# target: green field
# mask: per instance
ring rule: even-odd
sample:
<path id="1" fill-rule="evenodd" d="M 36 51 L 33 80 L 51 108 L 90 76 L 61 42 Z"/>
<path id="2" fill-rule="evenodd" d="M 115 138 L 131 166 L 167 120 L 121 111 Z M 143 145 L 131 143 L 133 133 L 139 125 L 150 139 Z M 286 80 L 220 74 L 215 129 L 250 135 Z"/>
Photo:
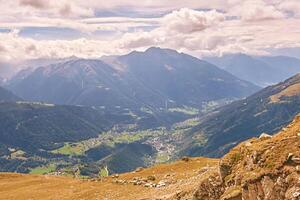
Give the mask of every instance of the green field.
<path id="1" fill-rule="evenodd" d="M 50 164 L 46 166 L 42 166 L 32 169 L 31 168 L 30 174 L 46 174 L 52 172 L 54 172 L 56 169 L 56 165 L 54 164 Z"/>
<path id="2" fill-rule="evenodd" d="M 70 155 L 81 155 L 85 152 L 85 148 L 83 144 L 81 143 L 76 143 L 72 144 L 68 143 L 64 143 L 66 144 L 62 147 L 58 149 L 52 151 L 50 152 L 55 154 Z"/>

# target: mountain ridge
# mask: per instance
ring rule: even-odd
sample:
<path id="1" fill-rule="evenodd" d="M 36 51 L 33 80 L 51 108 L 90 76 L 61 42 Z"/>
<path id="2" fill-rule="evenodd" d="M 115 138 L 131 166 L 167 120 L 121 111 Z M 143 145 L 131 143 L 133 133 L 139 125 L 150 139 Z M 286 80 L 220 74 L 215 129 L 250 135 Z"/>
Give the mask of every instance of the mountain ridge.
<path id="1" fill-rule="evenodd" d="M 232 103 L 223 107 L 218 108 L 211 113 L 201 118 L 200 119 L 200 124 L 193 128 L 189 135 L 191 143 L 187 144 L 185 148 L 183 148 L 183 155 L 192 155 L 196 156 L 203 155 L 217 157 L 224 155 L 228 150 L 240 142 L 255 136 L 257 136 L 264 132 L 270 134 L 274 133 L 291 121 L 300 110 L 300 91 L 298 85 L 300 81 L 300 73 L 276 85 L 268 87 L 244 99 Z M 197 144 L 197 140 L 191 139 L 197 137 L 206 138 L 205 144 Z M 274 98 L 279 101 L 272 102 L 272 98 Z"/>
<path id="2" fill-rule="evenodd" d="M 225 55 L 221 57 L 208 57 L 203 59 L 208 61 L 229 72 L 237 77 L 248 81 L 260 86 L 266 87 L 267 86 L 278 83 L 300 72 L 300 60 L 296 58 L 292 57 L 282 56 L 252 56 L 244 54 L 231 54 L 229 55 Z"/>
<path id="3" fill-rule="evenodd" d="M 167 100 L 178 106 L 194 106 L 199 107 L 203 101 L 211 101 L 229 98 L 240 98 L 248 95 L 258 90 L 259 88 L 250 83 L 241 80 L 236 78 L 230 74 L 206 62 L 185 54 L 179 53 L 174 50 L 155 48 L 150 48 L 144 52 L 132 52 L 127 55 L 115 57 L 111 57 L 103 60 L 95 60 L 77 59 L 59 64 L 54 64 L 47 67 L 38 68 L 21 79 L 17 76 L 9 82 L 7 87 L 26 100 L 39 101 L 58 104 L 63 104 L 97 106 L 121 106 L 134 108 L 146 106 L 157 108 L 164 108 Z M 215 89 L 214 93 L 210 92 Z M 180 100 L 176 103 L 177 98 Z"/>

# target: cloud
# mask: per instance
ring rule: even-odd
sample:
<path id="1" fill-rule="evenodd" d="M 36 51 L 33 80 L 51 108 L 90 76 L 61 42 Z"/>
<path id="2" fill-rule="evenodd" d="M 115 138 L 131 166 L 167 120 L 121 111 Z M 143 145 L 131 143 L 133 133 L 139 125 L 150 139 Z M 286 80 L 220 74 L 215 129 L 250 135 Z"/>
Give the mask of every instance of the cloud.
<path id="1" fill-rule="evenodd" d="M 154 35 L 153 33 L 143 32 L 139 32 L 141 33 L 128 33 L 124 35 L 121 39 L 119 43 L 120 48 L 123 49 L 133 49 L 143 47 L 155 46 L 161 44 L 159 43 L 163 43 L 163 39 L 155 36 Z"/>
<path id="2" fill-rule="evenodd" d="M 39 0 L 20 0 L 20 5 L 26 6 L 30 6 L 35 8 L 38 9 L 45 9 L 49 8 L 49 1 Z"/>
<path id="3" fill-rule="evenodd" d="M 170 31 L 188 33 L 196 32 L 201 31 L 209 27 L 217 24 L 225 20 L 225 16 L 221 13 L 214 10 L 210 11 L 199 11 L 193 10 L 186 8 L 182 8 L 181 10 L 175 11 L 163 17 L 162 21 L 162 25 L 168 29 Z"/>
<path id="4" fill-rule="evenodd" d="M 279 3 L 278 8 L 286 12 L 294 13 L 292 14 L 296 16 L 296 17 L 300 17 L 300 1 L 298 0 L 284 0 Z"/>
<path id="5" fill-rule="evenodd" d="M 94 12 L 92 8 L 84 6 L 82 6 L 75 1 L 70 1 L 64 0 L 56 1 L 34 0 L 19 0 L 19 7 L 15 7 L 21 11 L 25 9 L 24 6 L 27 7 L 31 7 L 35 9 L 36 10 L 32 10 L 31 15 L 42 16 L 46 16 L 44 15 L 59 17 L 59 16 L 66 17 L 71 17 L 90 16 L 94 16 Z"/>
<path id="6" fill-rule="evenodd" d="M 36 1 L 31 0 L 20 6 L 20 2 L 26 0 L 17 0 L 8 1 L 0 0 L 1 4 L 0 13 L 0 28 L 16 30 L 9 32 L 0 32 L 0 59 L 11 60 L 34 58 L 68 57 L 73 55 L 86 58 L 98 58 L 103 55 L 124 54 L 134 50 L 143 50 L 151 46 L 157 46 L 171 48 L 198 56 L 213 55 L 221 55 L 227 53 L 236 53 L 240 52 L 254 54 L 268 54 L 268 49 L 279 48 L 300 47 L 300 19 L 296 17 L 298 1 L 290 0 L 221 0 L 199 1 L 192 0 L 182 1 L 177 0 L 171 1 L 161 1 L 155 0 L 151 1 L 113 0 L 106 2 L 94 0 L 73 0 L 47 1 L 48 5 L 38 5 Z M 23 34 L 18 31 L 27 27 L 34 27 L 32 36 L 38 28 L 58 30 L 62 31 L 66 28 L 74 30 L 79 33 L 76 39 L 59 37 L 42 39 Z M 112 17 L 99 17 L 97 9 L 106 9 L 113 12 L 123 9 L 131 14 L 135 11 L 151 13 L 154 17 L 136 17 L 132 16 Z M 295 13 L 292 16 L 288 15 L 289 12 Z M 1 50 L 1 45 L 5 51 Z M 52 34 L 54 32 L 46 32 Z"/>
<path id="7" fill-rule="evenodd" d="M 232 9 L 230 12 L 231 14 L 236 16 L 240 16 L 242 20 L 247 21 L 251 21 L 251 22 L 267 20 L 281 19 L 285 17 L 284 13 L 277 9 L 274 5 L 270 4 L 267 4 L 265 1 L 261 0 L 245 0 L 247 1 L 243 1 Z"/>
<path id="8" fill-rule="evenodd" d="M 0 54 L 2 52 L 6 52 L 6 47 L 5 46 L 0 44 Z"/>

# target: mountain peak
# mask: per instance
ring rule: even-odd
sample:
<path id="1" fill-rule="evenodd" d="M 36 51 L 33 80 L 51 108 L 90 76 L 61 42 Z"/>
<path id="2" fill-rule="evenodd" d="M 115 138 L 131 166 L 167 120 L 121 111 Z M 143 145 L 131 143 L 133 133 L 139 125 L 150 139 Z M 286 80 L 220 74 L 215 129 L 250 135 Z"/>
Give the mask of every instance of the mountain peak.
<path id="1" fill-rule="evenodd" d="M 145 52 L 146 53 L 164 53 L 175 54 L 179 54 L 179 52 L 175 50 L 166 48 L 156 47 L 152 47 L 148 48 Z"/>

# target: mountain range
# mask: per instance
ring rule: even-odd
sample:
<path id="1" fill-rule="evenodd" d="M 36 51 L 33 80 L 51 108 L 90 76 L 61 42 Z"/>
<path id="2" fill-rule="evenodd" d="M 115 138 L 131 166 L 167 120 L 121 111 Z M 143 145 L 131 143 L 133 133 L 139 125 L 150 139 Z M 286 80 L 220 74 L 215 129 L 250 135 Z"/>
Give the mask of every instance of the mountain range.
<path id="1" fill-rule="evenodd" d="M 290 77 L 300 72 L 300 59 L 296 58 L 284 56 L 253 56 L 242 54 L 234 54 L 230 55 L 226 55 L 221 57 L 209 57 L 204 59 L 214 64 L 241 79 L 246 80 L 254 84 L 264 87 L 281 82 Z"/>
<path id="2" fill-rule="evenodd" d="M 103 60 L 75 59 L 60 63 L 38 68 L 34 70 L 24 71 L 12 78 L 7 87 L 23 99 L 31 101 L 40 101 L 49 103 L 69 105 L 104 106 L 112 107 L 116 106 L 120 106 L 124 108 L 139 109 L 143 107 L 154 109 L 158 109 L 165 108 L 167 104 L 172 107 L 181 107 L 186 106 L 199 108 L 205 102 L 227 99 L 231 100 L 244 97 L 260 89 L 253 84 L 239 79 L 209 63 L 183 53 L 179 53 L 173 50 L 156 48 L 151 48 L 143 52 L 133 52 L 127 55 L 114 57 L 103 58 Z"/>
<path id="3" fill-rule="evenodd" d="M 57 172 L 72 174 L 79 171 L 79 176 L 96 177 L 102 169 L 106 169 L 112 173 L 118 173 L 130 171 L 140 166 L 146 167 L 158 163 L 171 161 L 183 156 L 204 156 L 221 157 L 240 142 L 263 133 L 273 134 L 289 122 L 300 110 L 300 76 L 297 75 L 285 81 L 258 91 L 261 88 L 247 81 L 242 80 L 210 63 L 170 49 L 151 48 L 143 52 L 132 52 L 128 55 L 103 57 L 99 59 L 87 59 L 71 58 L 40 67 L 31 67 L 21 71 L 9 81 L 4 82 L 7 89 L 0 89 L 0 124 L 1 171 L 13 171 L 31 173 L 38 171 L 42 173 Z M 246 56 L 250 64 L 254 58 L 258 64 L 263 63 L 279 68 L 288 59 L 279 57 L 261 57 L 257 58 Z M 297 71 L 297 61 L 291 58 L 287 74 Z M 6 90 L 11 89 L 16 95 Z"/>

